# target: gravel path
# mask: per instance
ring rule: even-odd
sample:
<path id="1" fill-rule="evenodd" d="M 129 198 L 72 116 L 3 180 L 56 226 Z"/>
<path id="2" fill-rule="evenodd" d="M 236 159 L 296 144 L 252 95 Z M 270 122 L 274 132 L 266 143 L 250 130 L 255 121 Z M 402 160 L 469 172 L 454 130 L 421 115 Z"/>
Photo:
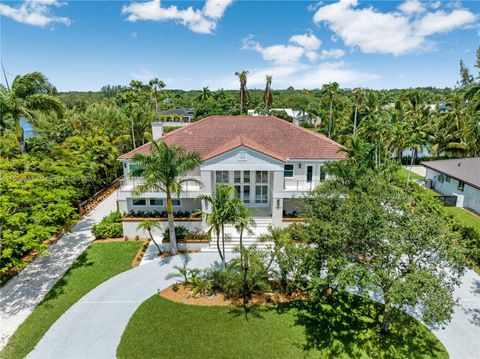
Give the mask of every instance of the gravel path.
<path id="1" fill-rule="evenodd" d="M 32 312 L 48 292 L 62 276 L 80 254 L 90 245 L 94 238 L 91 232 L 92 225 L 99 222 L 105 215 L 116 210 L 116 204 L 117 192 L 115 191 L 86 216 L 70 228 L 70 231 L 65 234 L 55 243 L 49 247 L 46 254 L 37 257 L 23 270 L 0 289 L 0 351 L 4 348 L 9 339 L 20 325 Z"/>

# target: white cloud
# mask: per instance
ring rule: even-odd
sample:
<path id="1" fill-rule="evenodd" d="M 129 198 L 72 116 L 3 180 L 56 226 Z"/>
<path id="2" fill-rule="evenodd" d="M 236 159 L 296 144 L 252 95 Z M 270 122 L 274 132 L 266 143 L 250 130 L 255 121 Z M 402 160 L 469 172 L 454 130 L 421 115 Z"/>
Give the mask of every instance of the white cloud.
<path id="1" fill-rule="evenodd" d="M 151 0 L 146 2 L 135 2 L 123 7 L 122 13 L 128 15 L 126 19 L 133 22 L 142 20 L 157 21 L 177 21 L 188 27 L 191 31 L 199 33 L 210 34 L 215 30 L 218 20 L 223 16 L 226 9 L 234 0 L 206 0 L 204 7 L 201 9 L 194 9 L 190 6 L 185 9 L 180 9 L 173 5 L 163 8 L 160 0 Z"/>
<path id="2" fill-rule="evenodd" d="M 71 20 L 67 17 L 59 17 L 52 14 L 51 9 L 53 7 L 58 7 L 64 4 L 57 0 L 25 0 L 19 7 L 15 7 L 0 3 L 0 15 L 8 17 L 20 23 L 36 26 L 43 27 L 53 23 L 61 23 L 67 25 L 71 25 Z"/>
<path id="3" fill-rule="evenodd" d="M 403 12 L 407 14 L 410 14 L 421 13 L 425 11 L 425 8 L 422 3 L 418 0 L 406 0 L 406 1 L 401 4 L 400 4 L 398 8 Z"/>
<path id="4" fill-rule="evenodd" d="M 321 42 L 314 34 L 310 33 L 311 34 L 296 35 L 292 36 L 289 40 L 290 42 L 303 48 L 308 51 L 312 51 L 316 50 L 320 47 L 321 43 Z"/>
<path id="5" fill-rule="evenodd" d="M 304 56 L 311 61 L 315 61 L 318 57 L 318 55 L 315 51 L 320 47 L 321 41 L 313 34 L 293 35 L 289 40 L 290 44 L 280 44 L 264 47 L 258 42 L 254 40 L 252 34 L 243 40 L 243 49 L 256 51 L 261 54 L 264 60 L 271 61 L 277 64 L 287 64 L 298 63 Z"/>
<path id="6" fill-rule="evenodd" d="M 141 67 L 138 70 L 140 71 L 132 72 L 131 71 L 130 76 L 137 80 L 139 80 L 145 82 L 146 82 L 152 79 L 153 78 L 158 77 L 156 74 L 149 70 Z"/>
<path id="7" fill-rule="evenodd" d="M 416 23 L 416 27 L 417 31 L 420 35 L 425 36 L 431 35 L 437 33 L 448 32 L 458 27 L 462 26 L 466 24 L 472 23 L 476 20 L 476 16 L 472 13 L 466 10 L 455 10 L 448 14 L 443 11 L 438 11 L 431 13 L 427 14 L 423 17 Z"/>
<path id="8" fill-rule="evenodd" d="M 412 17 L 413 13 L 417 14 L 421 10 L 412 0 L 408 0 L 399 7 L 406 11 L 410 11 L 408 14 L 394 11 L 390 12 L 379 12 L 374 7 L 357 8 L 358 0 L 341 0 L 335 3 L 321 6 L 314 15 L 314 20 L 317 24 L 326 23 L 335 34 L 342 39 L 347 46 L 356 47 L 366 53 L 387 53 L 397 55 L 403 54 L 424 48 L 428 42 L 427 36 L 435 33 L 449 31 L 475 22 L 476 16 L 468 10 L 456 9 L 449 13 L 439 11 L 432 13 L 425 13 L 419 19 L 418 16 Z"/>
<path id="9" fill-rule="evenodd" d="M 342 57 L 346 54 L 345 53 L 342 49 L 335 48 L 337 49 L 322 50 L 321 53 L 321 58 L 325 59 L 328 58 L 332 58 L 337 59 Z"/>

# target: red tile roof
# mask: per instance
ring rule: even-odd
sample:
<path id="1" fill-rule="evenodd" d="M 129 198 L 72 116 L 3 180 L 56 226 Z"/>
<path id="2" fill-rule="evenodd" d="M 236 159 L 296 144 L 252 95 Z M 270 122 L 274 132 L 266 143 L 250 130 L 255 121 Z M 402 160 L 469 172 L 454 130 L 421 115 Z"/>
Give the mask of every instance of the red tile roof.
<path id="1" fill-rule="evenodd" d="M 243 146 L 284 162 L 288 159 L 340 159 L 345 158 L 345 153 L 340 151 L 344 148 L 339 144 L 323 135 L 316 133 L 273 116 L 211 116 L 164 135 L 161 140 L 170 145 L 174 144 L 182 146 L 187 152 L 197 152 L 204 161 L 239 147 Z M 139 153 L 150 153 L 152 143 L 148 143 L 119 157 L 121 159 L 128 159 Z"/>

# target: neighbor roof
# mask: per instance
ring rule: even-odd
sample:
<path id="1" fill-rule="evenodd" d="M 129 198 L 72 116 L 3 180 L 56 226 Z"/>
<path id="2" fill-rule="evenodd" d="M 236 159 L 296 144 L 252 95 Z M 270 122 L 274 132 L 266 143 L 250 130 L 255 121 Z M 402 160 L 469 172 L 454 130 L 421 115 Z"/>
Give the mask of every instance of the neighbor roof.
<path id="1" fill-rule="evenodd" d="M 454 159 L 423 162 L 421 163 L 426 167 L 461 181 L 472 186 L 480 189 L 480 157 L 473 157 L 471 158 Z"/>
<path id="2" fill-rule="evenodd" d="M 345 153 L 341 151 L 343 147 L 325 136 L 311 131 L 278 118 L 271 116 L 211 116 L 164 135 L 161 140 L 170 145 L 174 144 L 182 146 L 186 151 L 198 153 L 204 161 L 239 147 L 243 146 L 284 162 L 288 159 L 340 159 L 345 158 Z M 128 159 L 139 153 L 150 153 L 152 143 L 148 143 L 128 153 L 121 155 L 120 159 Z"/>

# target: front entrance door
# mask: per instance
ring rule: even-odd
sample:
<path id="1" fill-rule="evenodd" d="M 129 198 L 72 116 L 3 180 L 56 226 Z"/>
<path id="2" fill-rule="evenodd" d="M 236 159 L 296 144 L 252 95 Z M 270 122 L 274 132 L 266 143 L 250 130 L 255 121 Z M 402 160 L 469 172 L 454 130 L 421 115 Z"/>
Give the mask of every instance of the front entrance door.
<path id="1" fill-rule="evenodd" d="M 313 166 L 309 166 L 311 165 L 307 166 L 306 181 L 309 183 L 311 183 L 313 179 Z"/>

